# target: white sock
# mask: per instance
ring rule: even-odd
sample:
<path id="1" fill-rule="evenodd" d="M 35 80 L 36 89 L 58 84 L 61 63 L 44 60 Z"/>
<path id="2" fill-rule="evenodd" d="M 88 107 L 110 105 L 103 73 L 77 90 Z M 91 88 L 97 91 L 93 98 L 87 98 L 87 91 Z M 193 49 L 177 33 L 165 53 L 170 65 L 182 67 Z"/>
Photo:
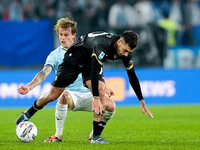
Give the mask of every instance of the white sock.
<path id="1" fill-rule="evenodd" d="M 59 139 L 62 138 L 64 126 L 65 121 L 67 116 L 68 104 L 60 104 L 58 101 L 57 103 L 55 113 L 56 130 L 55 136 L 56 135 Z"/>
<path id="2" fill-rule="evenodd" d="M 106 122 L 111 118 L 112 118 L 115 112 L 114 110 L 114 112 L 110 112 L 106 110 L 105 111 L 104 117 L 102 121 L 105 122 Z"/>

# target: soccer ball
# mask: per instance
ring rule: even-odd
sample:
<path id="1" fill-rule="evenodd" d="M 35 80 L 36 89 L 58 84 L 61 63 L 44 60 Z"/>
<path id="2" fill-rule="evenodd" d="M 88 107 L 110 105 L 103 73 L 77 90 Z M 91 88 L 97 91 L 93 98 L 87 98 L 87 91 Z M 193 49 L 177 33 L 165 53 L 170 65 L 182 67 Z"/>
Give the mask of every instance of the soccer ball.
<path id="1" fill-rule="evenodd" d="M 31 122 L 27 121 L 23 121 L 25 122 L 21 122 L 17 127 L 16 130 L 16 134 L 19 140 L 23 142 L 30 142 L 36 138 L 37 134 L 37 129 L 35 125 Z"/>

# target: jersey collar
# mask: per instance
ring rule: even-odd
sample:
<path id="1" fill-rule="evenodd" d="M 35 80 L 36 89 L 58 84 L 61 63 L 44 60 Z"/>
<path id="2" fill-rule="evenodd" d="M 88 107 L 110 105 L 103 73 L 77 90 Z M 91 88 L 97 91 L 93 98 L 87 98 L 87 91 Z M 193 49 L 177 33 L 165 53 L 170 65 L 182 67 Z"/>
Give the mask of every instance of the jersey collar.
<path id="1" fill-rule="evenodd" d="M 69 50 L 61 46 L 62 49 L 66 51 Z"/>

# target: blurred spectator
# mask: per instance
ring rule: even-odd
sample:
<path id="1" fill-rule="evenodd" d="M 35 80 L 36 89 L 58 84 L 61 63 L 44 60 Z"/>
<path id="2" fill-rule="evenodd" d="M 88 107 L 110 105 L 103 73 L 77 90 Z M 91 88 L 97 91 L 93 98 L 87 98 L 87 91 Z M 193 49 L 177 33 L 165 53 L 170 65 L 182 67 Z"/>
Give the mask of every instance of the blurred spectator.
<path id="1" fill-rule="evenodd" d="M 160 2 L 155 2 L 153 3 L 152 4 L 152 8 L 154 11 L 154 21 L 157 22 L 162 19 L 163 19 L 162 12 L 161 14 L 162 9 L 161 5 L 162 7 L 162 3 Z"/>
<path id="2" fill-rule="evenodd" d="M 111 28 L 116 29 L 128 28 L 133 26 L 133 13 L 132 13 L 133 11 L 131 5 L 125 0 L 117 0 L 111 7 L 109 11 L 108 18 L 108 23 Z"/>
<path id="3" fill-rule="evenodd" d="M 85 33 L 92 32 L 90 31 L 95 31 L 95 28 L 97 25 L 95 21 L 96 11 L 96 4 L 95 6 L 96 2 L 95 4 L 92 0 L 85 0 L 85 4 L 83 9 L 84 13 Z"/>
<path id="4" fill-rule="evenodd" d="M 72 16 L 74 17 L 72 18 L 78 22 L 78 20 L 80 20 L 82 16 L 83 11 L 79 5 L 78 0 L 69 0 L 68 5 L 67 3 L 68 6 L 67 11 L 70 11 Z"/>
<path id="5" fill-rule="evenodd" d="M 49 18 L 52 22 L 52 24 L 56 24 L 56 19 L 57 21 L 56 16 L 56 11 L 54 7 L 53 6 L 49 6 L 47 9 L 47 18 Z"/>
<path id="6" fill-rule="evenodd" d="M 132 17 L 134 21 L 134 25 L 137 26 L 145 26 L 149 23 L 155 22 L 154 21 L 154 13 L 152 5 L 152 2 L 149 0 L 138 0 L 138 2 L 134 5 L 133 6 L 133 15 Z"/>
<path id="7" fill-rule="evenodd" d="M 184 41 L 185 45 L 196 45 L 196 43 L 193 32 L 193 28 L 195 25 L 199 25 L 200 23 L 200 12 L 197 1 L 195 0 L 187 0 L 186 4 L 184 5 L 183 12 L 183 14 L 184 18 L 183 16 L 184 21 L 183 19 L 184 29 Z"/>
<path id="8" fill-rule="evenodd" d="M 59 0 L 57 5 L 56 12 L 56 18 L 58 19 L 63 17 L 65 17 L 63 16 L 68 17 L 70 16 L 65 16 L 65 14 L 66 8 L 66 4 L 65 0 Z"/>
<path id="9" fill-rule="evenodd" d="M 9 6 L 9 7 L 6 8 L 4 12 L 3 17 L 4 20 L 8 20 L 9 22 L 9 20 L 16 21 L 22 21 L 23 19 L 23 9 L 22 4 L 20 0 L 12 0 Z"/>
<path id="10" fill-rule="evenodd" d="M 97 6 L 96 16 L 95 16 L 97 24 L 97 29 L 95 30 L 100 30 L 107 31 L 108 27 L 108 25 L 107 21 L 108 17 L 107 18 L 108 14 L 108 10 L 107 5 L 105 1 L 106 0 L 99 0 L 99 2 Z"/>
<path id="11" fill-rule="evenodd" d="M 172 0 L 170 14 L 170 19 L 176 22 L 178 26 L 177 31 L 176 42 L 177 40 L 177 45 L 180 45 L 181 43 L 181 38 L 183 34 L 183 24 L 182 26 L 183 22 L 183 12 L 181 4 L 181 0 Z"/>
<path id="12" fill-rule="evenodd" d="M 200 68 L 200 51 L 199 49 L 198 54 L 196 58 L 196 67 Z"/>
<path id="13" fill-rule="evenodd" d="M 35 4 L 33 1 L 28 1 L 24 3 L 23 14 L 24 12 L 24 19 L 35 19 L 33 20 L 38 19 L 39 19 L 39 15 L 36 11 Z"/>
<path id="14" fill-rule="evenodd" d="M 164 19 L 161 19 L 159 22 L 159 26 L 167 30 L 168 34 L 166 35 L 168 36 L 167 39 L 168 46 L 175 46 L 176 44 L 176 37 L 178 26 L 178 24 L 176 22 L 169 18 L 169 12 L 167 10 L 163 10 L 163 13 Z"/>
<path id="15" fill-rule="evenodd" d="M 6 7 L 6 0 L 0 0 L 0 18 L 3 18 L 3 14 Z"/>
<path id="16" fill-rule="evenodd" d="M 153 32 L 154 28 L 151 23 L 159 23 L 164 29 L 168 31 L 168 46 L 185 45 L 200 45 L 200 0 L 164 0 L 160 1 L 152 0 L 108 0 L 110 1 L 102 0 L 0 0 L 0 19 L 11 21 L 19 21 L 31 19 L 35 20 L 44 19 L 51 19 L 53 25 L 57 19 L 64 17 L 68 17 L 75 20 L 79 22 L 78 27 L 77 37 L 86 33 L 98 30 L 113 32 L 121 32 L 121 30 L 133 29 L 139 32 L 139 30 L 145 30 L 145 32 L 152 32 L 149 39 L 154 39 L 158 40 L 167 37 L 156 28 Z M 145 40 L 144 32 L 141 32 L 140 38 L 140 42 Z M 200 63 L 198 55 L 198 66 Z M 165 15 L 163 15 L 162 11 L 165 11 Z M 60 44 L 56 41 L 57 37 L 54 42 Z M 149 48 L 154 50 L 157 48 Z M 157 49 L 161 49 L 159 46 Z M 150 55 L 147 57 L 150 58 Z"/>

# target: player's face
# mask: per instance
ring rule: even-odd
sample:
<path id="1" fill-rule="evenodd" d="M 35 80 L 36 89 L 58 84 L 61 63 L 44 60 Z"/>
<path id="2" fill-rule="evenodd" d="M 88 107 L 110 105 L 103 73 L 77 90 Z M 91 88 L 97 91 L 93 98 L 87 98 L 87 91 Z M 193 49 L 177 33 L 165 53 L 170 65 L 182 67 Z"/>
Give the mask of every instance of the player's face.
<path id="1" fill-rule="evenodd" d="M 59 36 L 58 34 L 60 42 L 62 46 L 62 47 L 67 49 L 73 44 L 75 36 L 75 34 L 73 35 L 71 31 L 71 27 L 67 28 L 59 28 Z"/>
<path id="2" fill-rule="evenodd" d="M 129 44 L 127 44 L 121 39 L 120 38 L 117 42 L 117 55 L 120 56 L 126 56 L 127 57 L 130 53 L 134 51 L 134 49 L 132 49 L 127 45 Z"/>

